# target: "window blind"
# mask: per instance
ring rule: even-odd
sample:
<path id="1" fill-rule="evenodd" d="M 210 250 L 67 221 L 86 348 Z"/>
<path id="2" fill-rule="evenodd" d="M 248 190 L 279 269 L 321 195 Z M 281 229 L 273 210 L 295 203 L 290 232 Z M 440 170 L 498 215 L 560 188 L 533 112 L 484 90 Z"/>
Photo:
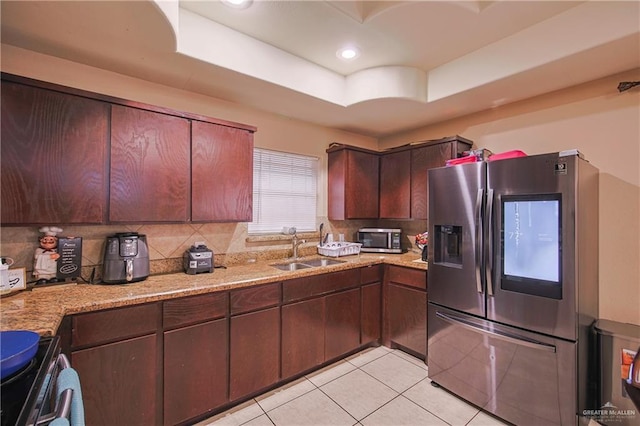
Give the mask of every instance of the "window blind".
<path id="1" fill-rule="evenodd" d="M 296 227 L 298 231 L 314 231 L 316 227 L 317 177 L 318 159 L 313 157 L 255 148 L 254 153 L 253 180 L 253 221 L 248 226 L 248 231 L 253 234 L 282 232 L 283 227 Z"/>

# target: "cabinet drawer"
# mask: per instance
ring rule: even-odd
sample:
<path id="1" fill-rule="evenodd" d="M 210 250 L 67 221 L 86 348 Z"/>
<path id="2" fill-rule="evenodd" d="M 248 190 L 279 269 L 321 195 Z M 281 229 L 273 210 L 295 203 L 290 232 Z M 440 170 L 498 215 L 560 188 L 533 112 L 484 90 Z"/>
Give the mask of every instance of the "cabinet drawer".
<path id="1" fill-rule="evenodd" d="M 230 297 L 230 305 L 231 315 L 235 315 L 278 305 L 280 303 L 281 293 L 280 283 L 276 283 L 255 287 L 236 290 L 232 291 Z"/>
<path id="2" fill-rule="evenodd" d="M 107 342 L 153 333 L 157 330 L 160 304 L 154 303 L 131 307 L 115 309 L 76 315 L 72 317 L 72 348 L 84 346 L 96 345 Z"/>
<path id="3" fill-rule="evenodd" d="M 379 282 L 382 280 L 382 272 L 383 265 L 374 265 L 362 268 L 361 269 L 361 284 L 366 284 L 370 283 Z"/>
<path id="4" fill-rule="evenodd" d="M 359 286 L 360 280 L 360 273 L 358 269 L 342 271 L 329 274 L 325 274 L 289 280 L 283 283 L 283 303 L 286 303 L 314 296 L 326 294 L 335 291 Z"/>
<path id="5" fill-rule="evenodd" d="M 392 282 L 397 284 L 401 284 L 426 290 L 426 271 L 408 268 L 393 266 L 388 266 L 387 274 L 388 274 L 387 282 Z"/>
<path id="6" fill-rule="evenodd" d="M 165 329 L 212 320 L 226 316 L 228 308 L 228 292 L 219 292 L 170 300 L 163 303 L 163 326 Z"/>

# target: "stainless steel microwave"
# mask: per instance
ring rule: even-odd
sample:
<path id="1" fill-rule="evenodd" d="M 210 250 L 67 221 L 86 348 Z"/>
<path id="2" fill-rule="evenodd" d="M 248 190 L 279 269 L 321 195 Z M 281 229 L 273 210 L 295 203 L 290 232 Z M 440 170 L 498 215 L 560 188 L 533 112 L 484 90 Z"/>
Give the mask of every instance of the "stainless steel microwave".
<path id="1" fill-rule="evenodd" d="M 401 240 L 402 230 L 398 228 L 360 228 L 357 233 L 357 241 L 362 244 L 361 248 L 361 252 L 386 253 L 402 253 Z"/>

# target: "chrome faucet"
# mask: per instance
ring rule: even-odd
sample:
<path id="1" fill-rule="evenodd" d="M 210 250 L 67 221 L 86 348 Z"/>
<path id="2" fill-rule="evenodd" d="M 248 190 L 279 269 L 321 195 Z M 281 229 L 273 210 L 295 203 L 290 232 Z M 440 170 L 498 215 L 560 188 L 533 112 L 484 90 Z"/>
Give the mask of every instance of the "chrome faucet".
<path id="1" fill-rule="evenodd" d="M 298 249 L 299 245 L 300 245 L 306 242 L 307 241 L 303 239 L 299 240 L 296 233 L 294 231 L 292 239 L 292 250 L 293 252 L 292 256 L 294 260 L 298 259 Z"/>

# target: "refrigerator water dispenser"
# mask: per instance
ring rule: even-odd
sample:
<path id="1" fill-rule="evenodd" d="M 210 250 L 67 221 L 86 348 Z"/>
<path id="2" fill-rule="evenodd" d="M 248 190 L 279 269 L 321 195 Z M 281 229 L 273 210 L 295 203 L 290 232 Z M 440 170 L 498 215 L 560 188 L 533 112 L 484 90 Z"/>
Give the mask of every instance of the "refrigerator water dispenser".
<path id="1" fill-rule="evenodd" d="M 449 225 L 435 225 L 435 233 L 433 242 L 434 246 L 434 262 L 437 263 L 458 265 L 462 265 L 462 235 L 463 231 L 461 226 Z"/>

